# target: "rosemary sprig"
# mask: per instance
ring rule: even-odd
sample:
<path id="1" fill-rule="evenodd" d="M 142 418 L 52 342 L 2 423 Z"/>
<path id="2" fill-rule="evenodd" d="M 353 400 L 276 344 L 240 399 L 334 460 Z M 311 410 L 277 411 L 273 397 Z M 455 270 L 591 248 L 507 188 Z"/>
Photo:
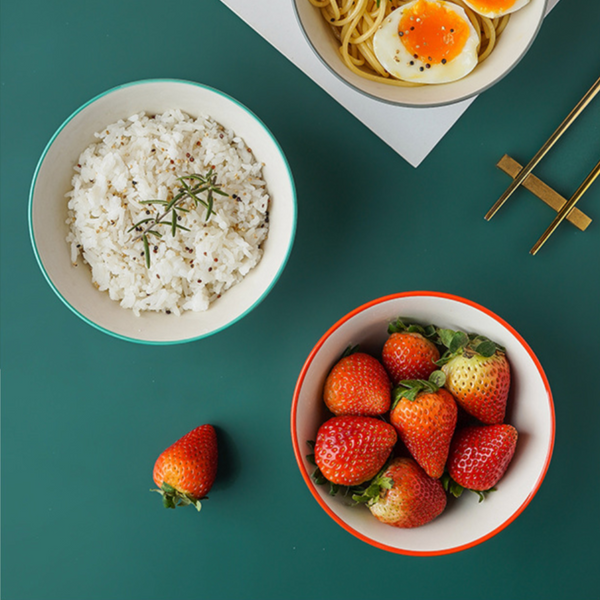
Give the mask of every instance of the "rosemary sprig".
<path id="1" fill-rule="evenodd" d="M 178 229 L 191 231 L 178 223 L 178 212 L 189 213 L 189 209 L 182 206 L 186 201 L 192 200 L 196 209 L 201 205 L 206 209 L 205 221 L 209 220 L 214 211 L 214 194 L 226 196 L 228 195 L 220 189 L 220 185 L 216 181 L 216 175 L 211 167 L 204 176 L 197 174 L 184 175 L 176 180 L 181 184 L 178 193 L 170 200 L 155 199 L 141 201 L 140 204 L 152 204 L 164 206 L 164 211 L 155 217 L 142 219 L 133 225 L 127 232 L 142 228 L 139 234 L 133 241 L 143 240 L 146 265 L 149 269 L 151 262 L 148 235 L 153 235 L 158 238 L 162 238 L 162 234 L 155 229 L 158 225 L 168 225 L 171 229 L 171 234 L 175 236 Z M 206 192 L 206 199 L 201 199 L 200 194 Z M 170 214 L 170 220 L 166 219 Z"/>

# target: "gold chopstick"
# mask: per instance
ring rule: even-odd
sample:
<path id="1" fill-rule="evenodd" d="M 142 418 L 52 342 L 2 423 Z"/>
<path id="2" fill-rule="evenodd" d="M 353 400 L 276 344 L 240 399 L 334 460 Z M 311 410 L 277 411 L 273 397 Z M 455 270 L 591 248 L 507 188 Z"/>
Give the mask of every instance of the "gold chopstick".
<path id="1" fill-rule="evenodd" d="M 600 90 L 600 77 L 593 85 L 546 142 L 526 166 L 522 169 L 502 195 L 485 215 L 485 219 L 489 221 L 503 205 L 517 188 L 522 184 L 525 179 L 533 170 L 545 155 L 573 122 L 587 106 Z"/>
<path id="2" fill-rule="evenodd" d="M 522 186 L 553 209 L 557 213 L 569 201 L 541 180 L 532 173 L 523 181 Z M 582 231 L 586 230 L 593 220 L 576 207 L 566 215 L 565 219 Z M 498 162 L 496 166 L 511 177 L 516 176 L 523 167 L 519 163 L 509 156 L 505 154 Z"/>
<path id="3" fill-rule="evenodd" d="M 569 214 L 574 208 L 576 204 L 600 173 L 600 160 L 577 190 L 565 205 L 561 209 L 551 224 L 530 251 L 530 254 L 535 255 L 560 224 Z"/>

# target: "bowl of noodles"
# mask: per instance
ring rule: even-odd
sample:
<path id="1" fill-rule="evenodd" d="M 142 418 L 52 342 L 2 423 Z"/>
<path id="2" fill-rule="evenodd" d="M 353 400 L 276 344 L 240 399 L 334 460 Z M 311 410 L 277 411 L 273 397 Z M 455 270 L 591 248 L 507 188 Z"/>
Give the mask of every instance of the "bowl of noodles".
<path id="1" fill-rule="evenodd" d="M 546 11 L 546 0 L 293 0 L 299 25 L 308 43 L 322 63 L 338 78 L 357 91 L 382 102 L 409 107 L 434 107 L 456 103 L 477 95 L 497 83 L 519 63 L 535 40 Z"/>

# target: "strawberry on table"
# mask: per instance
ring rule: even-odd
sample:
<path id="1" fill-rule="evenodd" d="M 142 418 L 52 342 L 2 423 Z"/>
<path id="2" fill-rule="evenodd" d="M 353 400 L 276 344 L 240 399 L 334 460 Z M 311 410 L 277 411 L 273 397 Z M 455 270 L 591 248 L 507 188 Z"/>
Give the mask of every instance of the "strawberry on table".
<path id="1" fill-rule="evenodd" d="M 155 490 L 163 495 L 163 503 L 166 508 L 174 508 L 179 505 L 193 504 L 199 511 L 201 507 L 200 500 L 205 499 L 216 478 L 218 454 L 216 433 L 212 425 L 205 424 L 192 430 L 164 451 L 158 458 L 154 466 L 153 475 L 154 482 L 161 489 Z"/>
<path id="2" fill-rule="evenodd" d="M 431 373 L 437 369 L 436 361 L 441 357 L 439 351 L 434 342 L 427 338 L 434 334 L 435 330 L 433 326 L 424 327 L 414 324 L 405 324 L 400 318 L 388 326 L 389 336 L 384 345 L 382 352 L 382 361 L 394 385 L 403 380 L 422 379 L 427 379 Z"/>
<path id="3" fill-rule="evenodd" d="M 425 472 L 413 459 L 400 457 L 394 459 L 379 478 L 380 493 L 372 498 L 365 497 L 361 498 L 355 497 L 356 501 L 365 501 L 372 514 L 381 522 L 400 528 L 410 528 L 417 527 L 427 524 L 438 516 L 444 511 L 447 501 L 446 494 L 440 481 L 429 477 Z"/>
<path id="4" fill-rule="evenodd" d="M 504 348 L 482 336 L 474 335 L 468 336 L 464 333 L 447 330 L 439 330 L 440 337 L 449 349 L 438 362 L 446 376 L 445 386 L 453 395 L 464 410 L 485 424 L 498 424 L 504 421 L 511 379 L 510 369 Z"/>
<path id="5" fill-rule="evenodd" d="M 448 484 L 452 495 L 459 496 L 465 488 L 477 492 L 484 492 L 492 490 L 505 473 L 514 455 L 518 436 L 517 430 L 511 425 L 506 424 L 467 427 L 458 431 L 453 439 L 448 460 L 448 473 L 453 481 Z M 483 499 L 482 493 L 479 499 Z"/>
<path id="6" fill-rule="evenodd" d="M 318 431 L 314 449 L 314 460 L 322 476 L 332 484 L 346 486 L 355 486 L 373 478 L 385 464 L 397 440 L 397 435 L 393 427 L 381 419 L 361 416 L 343 416 L 332 418 L 322 424 Z"/>
<path id="7" fill-rule="evenodd" d="M 451 441 L 457 422 L 457 406 L 453 397 L 448 391 L 440 387 L 444 381 L 444 375 L 438 370 L 432 374 L 429 380 L 410 380 L 402 382 L 394 391 L 394 404 L 390 414 L 390 421 L 412 456 L 431 478 L 437 479 L 442 476 L 448 455 Z"/>
<path id="8" fill-rule="evenodd" d="M 337 416 L 350 415 L 376 416 L 388 412 L 391 402 L 391 382 L 382 364 L 375 358 L 367 354 L 359 352 L 355 352 L 342 358 L 333 368 L 326 379 L 323 396 L 324 402 L 332 413 Z"/>

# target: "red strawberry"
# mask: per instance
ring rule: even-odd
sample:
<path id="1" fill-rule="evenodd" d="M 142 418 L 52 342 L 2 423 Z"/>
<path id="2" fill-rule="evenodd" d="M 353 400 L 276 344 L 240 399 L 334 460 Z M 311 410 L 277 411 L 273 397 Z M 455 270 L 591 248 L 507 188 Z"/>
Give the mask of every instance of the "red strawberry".
<path id="1" fill-rule="evenodd" d="M 394 384 L 397 385 L 401 380 L 427 379 L 431 373 L 438 368 L 435 363 L 441 357 L 435 344 L 418 331 L 412 331 L 410 327 L 406 331 L 401 330 L 404 325 L 399 319 L 395 324 L 390 326 L 389 331 L 400 329 L 391 333 L 384 345 L 382 352 L 382 361 Z M 417 328 L 424 332 L 422 328 Z"/>
<path id="2" fill-rule="evenodd" d="M 319 428 L 314 448 L 314 456 L 315 462 L 324 478 L 335 485 L 354 486 L 373 478 L 385 464 L 397 440 L 397 435 L 393 427 L 384 421 L 372 417 L 356 416 L 343 416 L 329 419 Z"/>
<path id="3" fill-rule="evenodd" d="M 439 388 L 434 382 L 416 381 L 407 381 L 394 391 L 395 403 L 390 415 L 391 423 L 413 457 L 430 477 L 437 479 L 442 476 L 448 455 L 450 445 L 457 421 L 457 407 L 453 397 L 448 391 Z"/>
<path id="4" fill-rule="evenodd" d="M 161 489 L 155 490 L 163 494 L 163 503 L 166 508 L 174 508 L 178 505 L 193 504 L 199 511 L 201 507 L 200 499 L 205 499 L 214 482 L 216 476 L 218 455 L 216 433 L 212 425 L 203 425 L 192 430 L 164 451 L 158 458 L 154 466 L 153 477 L 156 484 Z"/>
<path id="5" fill-rule="evenodd" d="M 481 336 L 467 338 L 466 334 L 459 332 L 449 332 L 462 341 L 456 342 L 439 362 L 446 377 L 445 387 L 452 393 L 462 408 L 485 424 L 498 424 L 504 421 L 506 407 L 511 380 L 510 369 L 504 349 Z"/>
<path id="6" fill-rule="evenodd" d="M 380 362 L 368 354 L 356 352 L 341 359 L 332 369 L 325 382 L 323 398 L 325 403 L 331 412 L 337 416 L 348 415 L 356 415 L 373 416 L 380 415 L 388 411 L 391 403 L 391 383 L 387 374 Z"/>
<path id="7" fill-rule="evenodd" d="M 514 455 L 518 436 L 517 430 L 513 426 L 506 424 L 468 427 L 457 432 L 451 446 L 448 462 L 448 473 L 453 480 L 463 488 L 475 491 L 486 491 L 492 489 L 504 474 Z M 454 495 L 460 495 L 460 488 L 456 494 L 453 490 Z"/>
<path id="8" fill-rule="evenodd" d="M 391 480 L 387 486 L 383 485 L 379 496 L 369 502 L 368 506 L 371 512 L 379 521 L 396 527 L 405 528 L 419 527 L 431 521 L 441 514 L 446 506 L 447 499 L 441 481 L 429 477 L 417 463 L 412 458 L 395 458 L 380 477 Z"/>

